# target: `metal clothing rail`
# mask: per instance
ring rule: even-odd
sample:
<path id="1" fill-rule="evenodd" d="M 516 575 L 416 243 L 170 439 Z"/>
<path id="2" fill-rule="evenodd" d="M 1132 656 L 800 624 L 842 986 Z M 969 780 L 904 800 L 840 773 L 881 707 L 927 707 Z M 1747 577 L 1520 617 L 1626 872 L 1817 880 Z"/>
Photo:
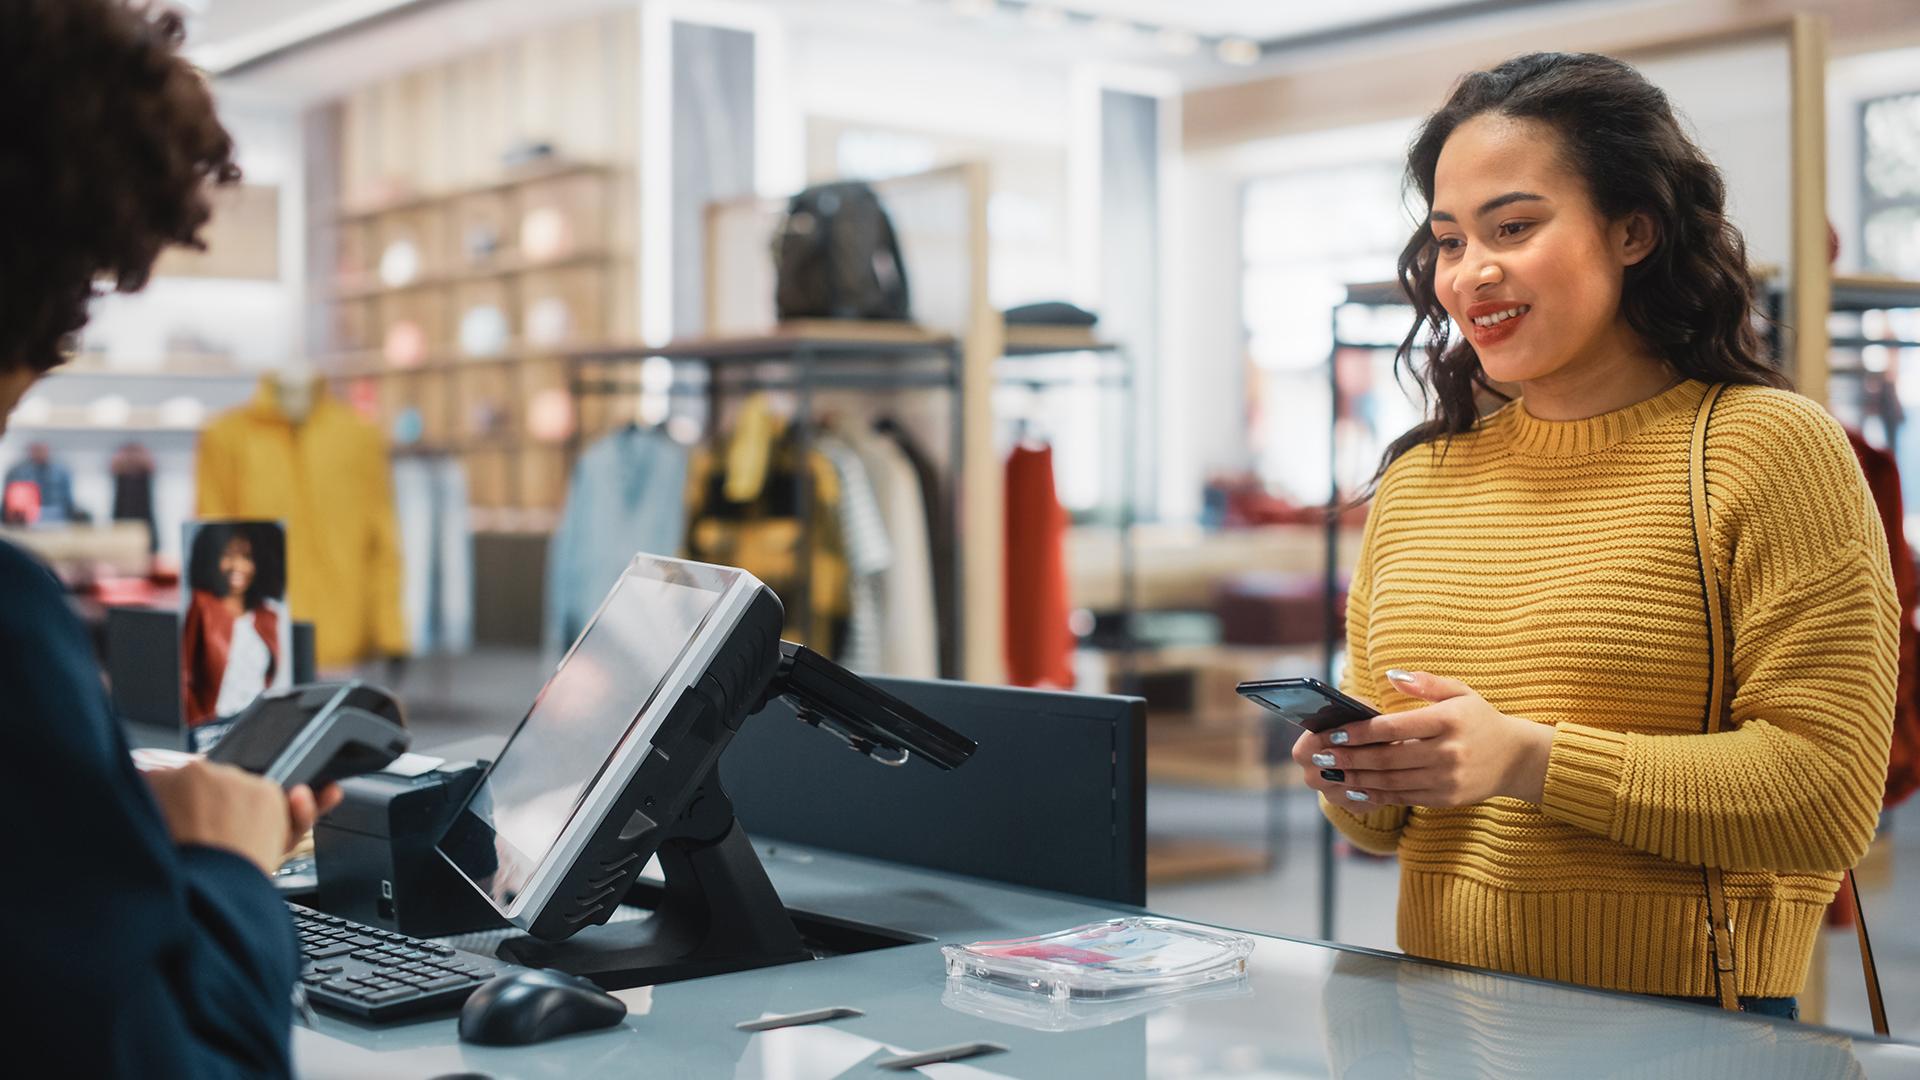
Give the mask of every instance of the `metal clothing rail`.
<path id="1" fill-rule="evenodd" d="M 657 358 L 704 368 L 705 379 L 685 382 L 677 373 L 667 393 L 706 398 L 708 426 L 716 425 L 725 396 L 774 390 L 795 394 L 795 426 L 802 465 L 797 474 L 795 514 L 802 521 L 809 519 L 814 499 L 812 471 L 806 465 L 813 451 L 815 394 L 822 392 L 888 393 L 939 389 L 949 393 L 949 520 L 959 521 L 963 462 L 962 348 L 957 339 L 904 327 L 885 327 L 875 336 L 788 330 L 754 337 L 694 339 L 659 346 L 584 350 L 567 356 L 569 389 L 576 400 L 594 396 L 633 393 L 641 389 L 639 382 L 583 371 L 587 365 L 637 365 Z M 953 600 L 942 613 L 943 656 L 953 656 L 947 677 L 958 677 L 963 639 L 959 602 L 964 576 L 962 544 L 948 545 L 951 555 L 938 569 Z M 801 528 L 795 585 L 786 601 L 798 625 L 810 625 L 813 608 L 813 531 Z M 580 435 L 577 429 L 569 439 L 570 456 L 578 456 Z"/>
<path id="2" fill-rule="evenodd" d="M 1122 394 L 1122 416 L 1131 421 L 1135 404 L 1133 360 L 1124 345 L 1049 328 L 1024 339 L 1018 326 L 1009 326 L 1003 357 L 995 372 L 995 384 L 1023 388 L 1037 395 L 1061 388 L 1085 387 L 1116 390 Z M 1138 516 L 1137 458 L 1130 450 L 1122 450 L 1120 504 L 1117 524 L 1120 540 L 1120 602 L 1118 635 L 1122 682 L 1120 692 L 1137 694 L 1137 660 L 1138 564 L 1135 532 Z"/>

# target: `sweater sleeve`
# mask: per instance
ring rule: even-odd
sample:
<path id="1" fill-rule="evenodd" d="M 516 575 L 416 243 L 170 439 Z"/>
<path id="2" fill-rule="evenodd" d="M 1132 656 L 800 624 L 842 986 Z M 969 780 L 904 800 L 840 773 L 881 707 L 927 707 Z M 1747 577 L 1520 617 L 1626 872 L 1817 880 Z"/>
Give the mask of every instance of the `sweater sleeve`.
<path id="1" fill-rule="evenodd" d="M 1873 838 L 1884 788 L 1897 678 L 1899 613 L 1884 536 L 1860 470 L 1839 426 L 1810 403 L 1791 407 L 1785 394 L 1766 397 L 1766 425 L 1717 423 L 1708 445 L 1714 536 L 1732 643 L 1730 718 L 1724 731 L 1710 735 L 1646 735 L 1570 723 L 1559 725 L 1551 751 L 1542 809 L 1547 815 L 1665 858 L 1727 869 L 1834 872 L 1854 866 Z"/>
<path id="2" fill-rule="evenodd" d="M 404 657 L 412 651 L 403 605 L 403 563 L 393 488 L 391 460 L 377 432 L 367 431 L 366 470 L 362 490 L 368 502 L 367 569 L 365 580 L 371 624 L 369 629 L 374 648 L 384 657 Z"/>
<path id="3" fill-rule="evenodd" d="M 1380 520 L 1384 495 L 1380 496 L 1369 514 L 1354 574 L 1349 585 L 1346 614 L 1346 663 L 1340 679 L 1341 692 L 1365 702 L 1378 700 L 1367 646 L 1372 592 L 1372 554 L 1376 529 Z M 1321 811 L 1342 834 L 1360 850 L 1377 855 L 1392 854 L 1397 848 L 1407 820 L 1408 807 L 1386 806 L 1360 815 L 1320 797 Z"/>
<path id="4" fill-rule="evenodd" d="M 260 871 L 230 852 L 175 846 L 110 714 L 89 644 L 51 577 L 16 550 L 0 545 L 0 681 L 8 702 L 0 717 L 9 750 L 0 764 L 0 820 L 37 823 L 10 831 L 4 845 L 13 882 L 0 906 L 14 933 L 12 965 L 32 978 L 0 993 L 7 1009 L 14 1055 L 22 1060 L 60 1061 L 66 1074 L 216 1077 L 287 1075 L 292 988 L 298 960 L 286 906 Z"/>

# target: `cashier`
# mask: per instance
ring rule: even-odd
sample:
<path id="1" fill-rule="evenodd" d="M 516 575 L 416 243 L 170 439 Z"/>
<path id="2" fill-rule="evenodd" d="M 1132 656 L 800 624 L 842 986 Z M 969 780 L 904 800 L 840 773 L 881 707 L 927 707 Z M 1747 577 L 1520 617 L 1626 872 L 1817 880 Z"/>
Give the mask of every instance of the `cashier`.
<path id="1" fill-rule="evenodd" d="M 1895 695 L 1899 613 L 1882 526 L 1845 433 L 1817 404 L 1790 391 L 1757 333 L 1747 258 L 1720 172 L 1680 126 L 1664 94 L 1628 65 L 1597 55 L 1534 54 L 1465 76 L 1413 141 L 1407 170 L 1426 210 L 1398 265 L 1418 316 L 1405 349 L 1437 411 L 1386 451 L 1350 596 L 1346 689 L 1389 715 L 1301 739 L 1294 754 L 1332 821 L 1356 847 L 1400 856 L 1398 944 L 1410 954 L 1519 974 L 1794 1016 L 1827 905 L 1874 835 L 1886 775 Z M 1689 480 L 1696 439 L 1704 436 L 1704 493 Z M 1726 705 L 1710 717 L 1716 677 Z M 1709 633 L 1710 599 L 1725 632 Z"/>
<path id="2" fill-rule="evenodd" d="M 7 964 L 0 986 L 0 1016 L 8 1059 L 48 1076 L 160 1076 L 286 1075 L 296 954 L 289 916 L 267 877 L 318 812 L 315 795 L 208 762 L 144 776 L 137 772 L 107 701 L 88 634 L 68 609 L 65 592 L 45 568 L 15 547 L 0 542 L 0 858 Z M 178 54 L 183 34 L 179 16 L 114 0 L 9 0 L 0 6 L 0 202 L 9 220 L 0 235 L 0 424 L 39 377 L 60 362 L 68 337 L 84 326 L 95 289 L 139 290 L 164 248 L 195 244 L 209 215 L 208 187 L 237 181 L 231 141 L 215 117 L 206 83 Z"/>

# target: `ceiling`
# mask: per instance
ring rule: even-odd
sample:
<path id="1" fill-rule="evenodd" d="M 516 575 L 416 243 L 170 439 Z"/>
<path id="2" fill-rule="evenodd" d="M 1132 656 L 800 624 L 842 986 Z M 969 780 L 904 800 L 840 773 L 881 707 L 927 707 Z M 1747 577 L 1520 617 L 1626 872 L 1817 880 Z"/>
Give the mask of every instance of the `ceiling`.
<path id="1" fill-rule="evenodd" d="M 1222 60 L 1215 47 L 1223 38 L 1281 45 L 1303 37 L 1316 44 L 1346 28 L 1389 29 L 1399 21 L 1479 15 L 1543 4 L 1552 0 L 1344 0 L 1340 4 L 1286 0 L 767 0 L 763 6 L 796 30 L 888 43 L 938 42 L 941 49 L 978 49 L 992 54 L 1127 63 L 1160 67 L 1189 85 L 1248 78 L 1257 72 Z M 195 60 L 218 76 L 238 68 L 247 72 L 243 82 L 275 94 L 307 99 L 329 96 L 387 71 L 405 69 L 597 9 L 639 5 L 638 0 L 292 0 L 173 0 L 193 11 L 188 47 Z M 703 0 L 675 0 L 677 9 L 697 15 Z M 1188 37 L 1185 56 L 1169 47 L 1168 37 Z M 1056 14 L 1052 21 L 1029 17 L 1034 7 Z"/>

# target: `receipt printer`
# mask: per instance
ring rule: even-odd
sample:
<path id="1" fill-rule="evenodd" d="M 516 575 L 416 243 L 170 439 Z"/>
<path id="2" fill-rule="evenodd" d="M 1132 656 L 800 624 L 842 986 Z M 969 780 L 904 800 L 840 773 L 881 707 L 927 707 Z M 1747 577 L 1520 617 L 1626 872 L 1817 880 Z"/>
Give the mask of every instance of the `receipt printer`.
<path id="1" fill-rule="evenodd" d="M 484 763 L 450 763 L 418 777 L 379 772 L 340 781 L 344 802 L 317 823 L 314 834 L 318 894 L 313 907 L 323 912 L 416 937 L 434 937 L 506 927 L 505 921 L 435 850 L 436 842 L 485 769 Z"/>

